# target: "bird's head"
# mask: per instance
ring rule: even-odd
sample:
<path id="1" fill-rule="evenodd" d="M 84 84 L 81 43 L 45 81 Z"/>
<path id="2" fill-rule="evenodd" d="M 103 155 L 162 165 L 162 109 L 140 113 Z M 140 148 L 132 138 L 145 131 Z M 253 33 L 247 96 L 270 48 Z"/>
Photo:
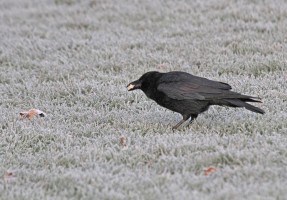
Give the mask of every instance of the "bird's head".
<path id="1" fill-rule="evenodd" d="M 150 87 L 150 86 L 154 84 L 157 79 L 156 79 L 158 74 L 160 74 L 161 73 L 154 71 L 150 71 L 152 72 L 148 72 L 142 75 L 139 79 L 132 82 L 127 85 L 128 92 L 136 89 L 140 89 L 144 91 Z"/>

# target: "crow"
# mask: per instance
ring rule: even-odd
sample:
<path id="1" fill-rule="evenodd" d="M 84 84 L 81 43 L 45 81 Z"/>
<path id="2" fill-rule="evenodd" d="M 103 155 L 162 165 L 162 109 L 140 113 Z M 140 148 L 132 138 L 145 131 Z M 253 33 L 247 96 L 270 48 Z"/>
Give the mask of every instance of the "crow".
<path id="1" fill-rule="evenodd" d="M 208 110 L 209 106 L 216 105 L 234 107 L 243 107 L 253 112 L 264 114 L 265 112 L 261 109 L 245 102 L 260 102 L 261 104 L 260 98 L 246 95 L 230 91 L 232 89 L 230 85 L 226 83 L 214 81 L 201 77 L 195 76 L 185 72 L 177 71 L 173 71 L 165 73 L 161 73 L 156 71 L 151 71 L 142 75 L 139 79 L 128 84 L 127 88 L 129 92 L 136 89 L 140 89 L 145 93 L 147 97 L 155 101 L 157 104 L 173 111 L 181 114 L 183 118 L 179 123 L 172 127 L 173 130 L 178 128 L 183 123 L 190 118 L 190 123 L 201 113 Z"/>

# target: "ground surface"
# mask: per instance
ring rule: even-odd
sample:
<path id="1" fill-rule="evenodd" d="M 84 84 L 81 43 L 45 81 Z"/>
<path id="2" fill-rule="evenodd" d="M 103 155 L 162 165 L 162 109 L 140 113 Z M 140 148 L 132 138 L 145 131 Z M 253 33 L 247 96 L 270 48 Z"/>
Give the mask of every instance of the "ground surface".
<path id="1" fill-rule="evenodd" d="M 190 1 L 126 0 L 122 1 L 96 0 L 77 1 L 73 0 L 10 0 L 0 2 L 0 109 L 1 113 L 0 124 L 0 199 L 193 199 L 287 199 L 286 187 L 287 183 L 287 124 L 287 89 L 286 85 L 287 73 L 287 1 L 232 1 L 228 0 L 212 1 Z M 230 83 L 235 91 L 262 97 L 264 103 L 257 105 L 267 112 L 263 116 L 241 109 L 213 107 L 207 112 L 199 116 L 191 127 L 183 126 L 173 133 L 170 128 L 181 119 L 180 115 L 160 107 L 146 97 L 141 91 L 127 92 L 126 85 L 148 70 L 170 71 L 179 70 Z M 48 117 L 31 121 L 19 120 L 19 112 L 35 107 L 46 112 Z M 218 168 L 215 173 L 204 176 L 204 170 L 211 166 Z M 121 137 L 127 140 L 125 147 L 119 143 Z"/>

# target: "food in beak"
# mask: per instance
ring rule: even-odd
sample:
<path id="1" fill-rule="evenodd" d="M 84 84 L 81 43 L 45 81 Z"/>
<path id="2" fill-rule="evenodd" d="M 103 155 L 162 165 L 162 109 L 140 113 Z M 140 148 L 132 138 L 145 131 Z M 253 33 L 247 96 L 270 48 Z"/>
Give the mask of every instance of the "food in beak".
<path id="1" fill-rule="evenodd" d="M 132 90 L 135 86 L 136 85 L 130 84 L 127 86 L 128 91 Z"/>

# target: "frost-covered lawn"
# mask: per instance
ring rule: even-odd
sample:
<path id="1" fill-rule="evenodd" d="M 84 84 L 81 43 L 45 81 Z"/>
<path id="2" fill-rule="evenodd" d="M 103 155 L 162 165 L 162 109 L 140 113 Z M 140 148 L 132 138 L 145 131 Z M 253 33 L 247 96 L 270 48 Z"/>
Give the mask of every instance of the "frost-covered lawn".
<path id="1" fill-rule="evenodd" d="M 2 0 L 0 4 L 0 138 L 0 200 L 24 199 L 191 199 L 287 199 L 287 34 L 287 4 L 285 0 L 265 1 L 221 0 L 217 1 L 125 0 L 121 1 L 103 0 Z M 267 112 L 264 116 L 241 109 L 213 107 L 207 112 L 199 116 L 191 127 L 184 125 L 174 132 L 170 128 L 181 119 L 180 115 L 164 109 L 149 99 L 140 91 L 127 92 L 126 85 L 150 70 L 166 71 L 179 70 L 229 83 L 234 90 L 246 94 L 262 97 L 264 104 L 256 104 Z M 31 121 L 19 119 L 19 113 L 30 108 L 40 109 L 47 113 L 47 117 Z M 211 166 L 217 168 L 216 172 L 205 176 L 203 171 Z M 127 140 L 125 146 L 119 142 Z"/>

